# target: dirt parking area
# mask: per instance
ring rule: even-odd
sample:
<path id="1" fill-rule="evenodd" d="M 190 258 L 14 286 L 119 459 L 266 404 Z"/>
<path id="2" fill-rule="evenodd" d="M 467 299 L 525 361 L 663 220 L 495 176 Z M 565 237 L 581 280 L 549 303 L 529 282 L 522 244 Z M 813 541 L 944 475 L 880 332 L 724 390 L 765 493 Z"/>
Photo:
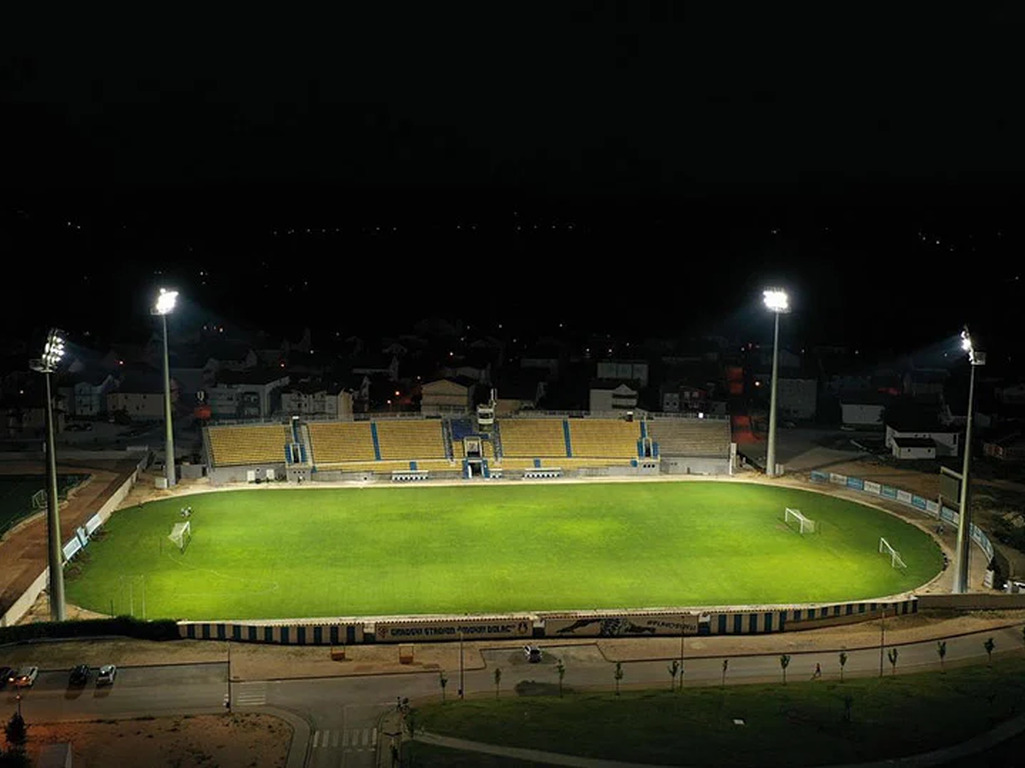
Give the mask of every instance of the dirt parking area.
<path id="1" fill-rule="evenodd" d="M 291 726 L 279 719 L 262 713 L 226 716 L 206 715 L 187 717 L 150 718 L 119 721 L 72 722 L 53 724 L 29 724 L 27 752 L 34 765 L 46 745 L 68 742 L 72 745 L 75 768 L 98 768 L 102 766 L 145 766 L 149 768 L 258 768 L 284 766 L 292 736 Z"/>

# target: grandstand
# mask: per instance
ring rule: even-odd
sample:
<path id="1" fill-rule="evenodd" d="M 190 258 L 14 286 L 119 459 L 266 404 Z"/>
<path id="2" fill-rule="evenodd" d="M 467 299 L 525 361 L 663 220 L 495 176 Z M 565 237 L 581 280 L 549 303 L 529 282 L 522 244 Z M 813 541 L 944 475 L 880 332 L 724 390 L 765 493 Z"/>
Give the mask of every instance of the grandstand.
<path id="1" fill-rule="evenodd" d="M 694 474 L 730 474 L 732 452 L 730 422 L 724 418 L 657 418 L 645 421 L 645 430 L 659 458 L 664 472 Z"/>
<path id="2" fill-rule="evenodd" d="M 448 455 L 442 421 L 436 419 L 428 420 L 384 420 L 374 422 L 380 453 L 380 460 L 390 460 L 401 459 L 412 460 L 447 459 Z"/>
<path id="3" fill-rule="evenodd" d="M 223 467 L 262 464 L 283 464 L 285 460 L 285 449 L 292 441 L 290 427 L 279 425 L 248 425 L 209 427 L 207 431 L 210 460 L 213 465 Z"/>
<path id="4" fill-rule="evenodd" d="M 563 419 L 500 419 L 502 442 L 502 454 L 503 460 L 507 458 L 541 458 L 546 457 L 567 458 L 567 422 Z"/>
<path id="5" fill-rule="evenodd" d="M 311 444 L 314 464 L 318 466 L 329 466 L 350 462 L 373 462 L 376 458 L 370 422 L 318 422 L 309 422 L 308 427 Z"/>
<path id="6" fill-rule="evenodd" d="M 577 458 L 630 459 L 637 458 L 639 453 L 638 446 L 641 435 L 639 423 L 626 421 L 619 419 L 573 419 L 567 421 L 569 427 L 572 457 Z"/>
<path id="7" fill-rule="evenodd" d="M 261 471 L 280 468 L 292 479 L 346 480 L 401 473 L 421 473 L 452 477 L 516 473 L 549 468 L 585 475 L 647 473 L 730 474 L 732 454 L 728 419 L 664 418 L 631 420 L 608 418 L 506 418 L 496 421 L 487 434 L 481 435 L 469 417 L 446 419 L 386 419 L 344 422 L 313 421 L 306 424 L 209 427 L 206 432 L 211 475 L 215 481 L 259 480 Z M 479 446 L 480 456 L 466 456 L 467 441 Z"/>

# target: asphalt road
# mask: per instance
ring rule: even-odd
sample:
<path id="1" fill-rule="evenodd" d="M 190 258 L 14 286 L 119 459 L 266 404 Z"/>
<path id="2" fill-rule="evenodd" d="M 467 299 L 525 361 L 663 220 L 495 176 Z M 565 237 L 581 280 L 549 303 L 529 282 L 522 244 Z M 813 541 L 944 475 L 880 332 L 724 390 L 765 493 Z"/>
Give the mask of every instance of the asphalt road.
<path id="1" fill-rule="evenodd" d="M 307 765 L 313 768 L 370 768 L 375 765 L 376 744 L 391 735 L 378 732 L 379 716 L 407 696 L 410 700 L 442 694 L 437 671 L 355 677 L 234 682 L 230 686 L 234 710 L 269 707 L 288 711 L 303 717 L 311 725 Z M 228 688 L 227 663 L 120 668 L 114 686 L 97 689 L 94 670 L 85 688 L 68 687 L 68 670 L 42 670 L 33 688 L 17 691 L 9 686 L 0 692 L 0 698 L 11 712 L 20 702 L 25 719 L 43 721 L 154 716 L 222 711 Z M 500 691 L 509 696 L 521 680 L 558 686 L 557 660 L 564 661 L 566 688 L 611 688 L 615 666 L 604 658 L 595 645 L 541 645 L 545 655 L 541 663 L 529 664 L 519 648 L 484 650 L 485 668 L 466 672 L 462 681 L 467 695 L 488 695 L 495 692 L 494 668 L 502 668 Z M 986 638 L 993 637 L 996 653 L 1022 650 L 1022 634 L 1020 626 L 947 639 L 945 664 L 984 659 Z M 726 683 L 782 680 L 779 654 L 729 657 Z M 787 671 L 788 680 L 811 679 L 818 663 L 824 679 L 838 679 L 840 672 L 838 652 L 792 654 Z M 668 660 L 624 662 L 622 687 L 669 686 Z M 898 646 L 897 672 L 938 668 L 940 664 L 936 641 Z M 722 682 L 723 658 L 685 658 L 685 678 L 688 685 L 714 685 Z M 846 676 L 879 675 L 881 652 L 875 648 L 850 651 L 844 670 Z M 458 670 L 448 672 L 447 696 L 457 697 L 460 683 Z M 883 644 L 883 674 L 893 673 L 886 654 L 892 646 Z"/>

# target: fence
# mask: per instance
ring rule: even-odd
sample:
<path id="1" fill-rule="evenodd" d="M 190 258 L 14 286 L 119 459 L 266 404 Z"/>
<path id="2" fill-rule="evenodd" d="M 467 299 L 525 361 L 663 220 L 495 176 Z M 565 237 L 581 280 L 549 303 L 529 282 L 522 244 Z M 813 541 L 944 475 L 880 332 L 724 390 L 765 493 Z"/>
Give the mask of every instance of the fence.
<path id="1" fill-rule="evenodd" d="M 942 505 L 937 501 L 925 498 L 902 489 L 842 474 L 817 471 L 811 471 L 811 478 L 813 482 L 829 483 L 900 503 L 913 508 L 935 519 L 958 526 L 960 516 L 958 511 Z M 970 528 L 971 539 L 977 544 L 986 557 L 988 562 L 993 558 L 994 548 L 987 535 L 972 522 Z"/>

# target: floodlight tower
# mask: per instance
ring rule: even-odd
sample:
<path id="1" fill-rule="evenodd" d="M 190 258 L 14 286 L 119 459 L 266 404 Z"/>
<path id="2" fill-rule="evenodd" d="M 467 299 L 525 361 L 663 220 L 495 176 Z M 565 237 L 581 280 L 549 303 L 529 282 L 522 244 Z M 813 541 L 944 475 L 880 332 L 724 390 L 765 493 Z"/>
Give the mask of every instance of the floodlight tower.
<path id="1" fill-rule="evenodd" d="M 776 467 L 777 398 L 778 370 L 779 334 L 780 315 L 789 312 L 789 297 L 783 289 L 768 289 L 763 292 L 763 298 L 765 305 L 774 315 L 774 336 L 770 402 L 768 448 L 766 467 L 766 476 L 773 477 L 777 476 Z"/>
<path id="2" fill-rule="evenodd" d="M 968 496 L 974 402 L 974 392 L 976 368 L 985 364 L 986 354 L 975 349 L 966 325 L 961 334 L 962 349 L 967 353 L 971 368 L 965 438 L 963 448 L 963 464 L 959 500 L 959 516 L 956 549 L 957 559 L 953 589 L 953 593 L 966 593 L 969 589 L 968 565 L 971 541 L 971 515 Z"/>
<path id="3" fill-rule="evenodd" d="M 160 316 L 162 321 L 163 335 L 164 387 L 165 401 L 164 406 L 166 431 L 165 442 L 165 472 L 168 489 L 176 485 L 172 414 L 170 391 L 169 359 L 167 327 L 167 315 L 173 311 L 178 293 L 161 288 L 151 314 Z"/>
<path id="4" fill-rule="evenodd" d="M 51 376 L 64 353 L 64 333 L 56 328 L 48 333 L 41 358 L 30 361 L 30 369 L 44 375 L 46 402 L 46 446 L 48 485 L 47 494 L 47 509 L 49 592 L 51 621 L 64 621 L 66 617 L 65 608 L 62 549 L 58 502 L 58 489 L 55 450 L 55 435 L 51 381 Z"/>

